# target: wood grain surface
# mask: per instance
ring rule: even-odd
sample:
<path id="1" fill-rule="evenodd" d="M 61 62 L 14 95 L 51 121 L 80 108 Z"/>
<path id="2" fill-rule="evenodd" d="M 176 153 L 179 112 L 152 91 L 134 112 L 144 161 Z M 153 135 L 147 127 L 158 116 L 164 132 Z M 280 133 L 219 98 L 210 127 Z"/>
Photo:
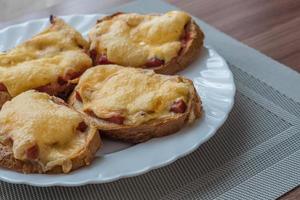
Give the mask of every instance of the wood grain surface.
<path id="1" fill-rule="evenodd" d="M 207 22 L 240 41 L 256 49 L 278 61 L 289 66 L 294 69 L 300 72 L 300 0 L 252 0 L 248 1 L 242 0 L 191 0 L 187 1 L 177 0 L 167 0 L 170 2 Z"/>
<path id="2" fill-rule="evenodd" d="M 244 43 L 256 49 L 278 61 L 300 72 L 300 0 L 228 0 L 166 0 L 169 2 L 214 26 L 231 36 Z M 46 17 L 52 14 L 60 15 L 75 14 L 82 14 L 100 12 L 104 9 L 124 4 L 132 0 L 65 0 L 58 4 L 38 11 L 30 12 L 20 17 L 13 17 L 5 16 L 6 20 L 0 19 L 0 28 L 29 19 L 35 18 Z M 300 199 L 300 187 L 298 187 L 279 198 L 281 200 L 293 200 Z"/>

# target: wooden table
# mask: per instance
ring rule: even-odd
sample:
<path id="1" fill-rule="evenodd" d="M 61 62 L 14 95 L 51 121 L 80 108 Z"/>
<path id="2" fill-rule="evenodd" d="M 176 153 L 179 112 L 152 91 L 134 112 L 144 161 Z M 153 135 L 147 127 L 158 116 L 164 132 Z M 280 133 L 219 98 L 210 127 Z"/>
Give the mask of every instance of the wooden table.
<path id="1" fill-rule="evenodd" d="M 198 17 L 240 41 L 256 49 L 278 61 L 300 72 L 300 0 L 253 0 L 249 1 L 241 0 L 191 0 L 187 1 L 177 0 L 167 0 L 167 1 L 188 12 Z M 51 14 L 61 15 L 74 14 L 83 14 L 100 12 L 104 9 L 129 2 L 132 0 L 65 0 L 64 2 L 37 12 L 29 13 L 21 17 L 15 18 L 8 21 L 2 21 L 0 24 L 0 29 L 8 25 L 29 19 L 49 16 Z M 300 199 L 300 186 L 284 195 L 278 199 L 287 200 Z"/>

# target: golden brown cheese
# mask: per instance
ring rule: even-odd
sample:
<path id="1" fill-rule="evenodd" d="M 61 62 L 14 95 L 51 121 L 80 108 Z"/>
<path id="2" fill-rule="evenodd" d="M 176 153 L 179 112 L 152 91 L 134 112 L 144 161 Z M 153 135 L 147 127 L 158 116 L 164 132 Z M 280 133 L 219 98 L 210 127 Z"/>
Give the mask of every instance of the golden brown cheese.
<path id="1" fill-rule="evenodd" d="M 85 134 L 79 134 L 75 131 L 78 125 L 83 120 L 79 113 L 63 105 L 59 105 L 53 102 L 50 96 L 44 93 L 40 93 L 32 90 L 30 90 L 17 96 L 10 101 L 5 103 L 0 113 L 0 132 L 6 136 L 12 138 L 13 142 L 13 153 L 15 158 L 21 160 L 26 160 L 27 158 L 25 153 L 27 149 L 36 144 L 38 145 L 39 153 L 38 161 L 45 171 L 46 171 L 57 165 L 62 165 L 65 172 L 67 172 L 72 168 L 71 159 L 85 147 Z"/>
<path id="2" fill-rule="evenodd" d="M 58 76 L 63 76 L 67 70 L 81 71 L 91 66 L 91 60 L 88 55 L 84 52 L 84 49 L 88 49 L 88 44 L 81 35 L 77 31 L 60 19 L 55 18 L 53 24 L 46 29 L 29 40 L 21 44 L 7 52 L 0 54 L 0 83 L 3 83 L 7 88 L 11 96 L 15 96 L 24 91 L 46 85 L 57 80 Z"/>
<path id="3" fill-rule="evenodd" d="M 60 19 L 55 17 L 53 24 L 40 33 L 34 36 L 30 39 L 12 49 L 7 52 L 0 54 L 0 67 L 5 67 L 14 66 L 19 63 L 22 62 L 45 57 L 51 57 L 61 53 L 61 52 L 74 50 L 76 51 L 81 50 L 81 48 L 87 49 L 89 46 L 88 42 L 82 37 L 80 33 Z"/>
<path id="4" fill-rule="evenodd" d="M 91 64 L 90 58 L 85 54 L 84 54 L 79 51 L 66 51 L 50 58 L 48 57 L 20 63 L 14 66 L 6 67 L 0 67 L 0 81 L 7 87 L 8 91 L 11 96 L 15 96 L 24 91 L 42 86 L 43 86 L 49 83 L 56 82 L 59 76 L 63 76 L 70 70 L 78 71 L 82 71 L 89 67 Z"/>
<path id="5" fill-rule="evenodd" d="M 170 111 L 170 107 L 176 100 L 181 99 L 188 103 L 190 96 L 190 90 L 193 86 L 190 82 L 182 80 L 180 77 L 155 74 L 152 70 L 147 70 L 123 67 L 115 65 L 99 65 L 101 66 L 91 68 L 84 73 L 81 77 L 78 85 L 76 89 L 81 96 L 83 102 L 84 110 L 91 109 L 99 118 L 108 118 L 114 113 L 121 113 L 125 118 L 124 125 L 137 125 L 155 118 L 157 119 L 172 115 Z"/>
<path id="6" fill-rule="evenodd" d="M 184 26 L 190 21 L 190 16 L 184 12 L 178 11 L 174 11 L 161 15 L 142 15 L 134 13 L 130 14 L 123 14 L 115 16 L 112 19 L 106 20 L 98 24 L 90 31 L 89 36 L 91 43 L 90 49 L 95 49 L 99 52 L 107 54 L 108 60 L 114 63 L 125 66 L 140 67 L 144 65 L 148 60 L 155 57 L 168 62 L 173 58 L 177 56 L 179 51 L 181 48 L 181 44 L 179 40 L 184 30 Z"/>

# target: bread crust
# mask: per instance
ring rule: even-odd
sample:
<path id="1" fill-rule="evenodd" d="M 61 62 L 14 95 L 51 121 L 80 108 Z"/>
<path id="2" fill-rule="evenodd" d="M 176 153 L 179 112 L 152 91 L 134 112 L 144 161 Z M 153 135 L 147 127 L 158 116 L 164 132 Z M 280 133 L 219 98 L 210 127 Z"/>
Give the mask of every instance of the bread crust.
<path id="1" fill-rule="evenodd" d="M 202 110 L 201 101 L 194 87 L 191 92 L 191 97 L 188 103 L 187 108 L 185 112 L 181 114 L 176 114 L 175 117 L 165 118 L 167 119 L 154 120 L 144 124 L 132 126 L 128 125 L 119 125 L 111 123 L 104 122 L 103 120 L 90 116 L 88 116 L 91 122 L 95 124 L 101 131 L 104 135 L 114 139 L 122 140 L 123 141 L 133 143 L 138 143 L 143 142 L 155 137 L 160 137 L 168 135 L 174 133 L 178 131 L 185 125 L 193 122 L 202 115 Z M 78 111 L 85 114 L 82 109 L 82 103 L 76 99 L 76 90 L 71 95 L 68 103 L 72 106 Z M 185 80 L 191 82 L 190 80 L 183 78 Z"/>
<path id="2" fill-rule="evenodd" d="M 186 68 L 198 57 L 201 52 L 203 45 L 204 35 L 203 33 L 197 24 L 192 20 L 191 20 L 187 26 L 188 31 L 190 35 L 190 37 L 186 42 L 186 46 L 182 48 L 180 54 L 176 57 L 174 57 L 171 61 L 167 63 L 162 66 L 153 69 L 156 73 L 173 75 L 180 71 L 181 71 Z"/>
<path id="3" fill-rule="evenodd" d="M 37 162 L 31 161 L 24 161 L 16 159 L 13 154 L 12 147 L 12 142 L 0 142 L 0 166 L 19 172 L 24 173 L 46 173 L 50 174 L 57 173 L 64 173 L 62 167 L 63 166 L 56 166 L 48 171 L 43 171 L 42 167 Z M 89 165 L 92 161 L 96 152 L 101 146 L 101 141 L 99 133 L 98 135 L 98 130 L 94 126 L 89 124 L 87 129 L 83 134 L 92 135 L 86 142 L 86 148 L 78 154 L 77 153 L 76 157 L 71 158 L 72 165 L 72 169 L 69 171 L 72 171 L 84 166 Z M 62 104 L 69 107 L 64 101 L 58 98 L 53 97 L 53 101 L 59 104 Z M 89 122 L 84 115 L 82 115 L 84 121 Z"/>
<path id="4" fill-rule="evenodd" d="M 188 23 L 186 27 L 189 37 L 187 41 L 186 40 L 186 45 L 181 49 L 179 54 L 170 61 L 161 66 L 152 68 L 147 68 L 153 70 L 157 73 L 171 75 L 175 74 L 180 71 L 188 67 L 188 65 L 192 63 L 198 56 L 201 52 L 203 46 L 204 34 L 201 30 L 199 26 L 197 25 L 193 19 L 191 19 Z M 117 12 L 111 15 L 107 16 L 106 16 L 101 19 L 97 20 L 97 23 L 100 23 L 106 20 L 110 20 L 119 15 L 125 14 L 127 13 Z M 150 14 L 153 15 L 160 15 L 158 14 Z M 96 63 L 95 60 L 94 63 Z"/>

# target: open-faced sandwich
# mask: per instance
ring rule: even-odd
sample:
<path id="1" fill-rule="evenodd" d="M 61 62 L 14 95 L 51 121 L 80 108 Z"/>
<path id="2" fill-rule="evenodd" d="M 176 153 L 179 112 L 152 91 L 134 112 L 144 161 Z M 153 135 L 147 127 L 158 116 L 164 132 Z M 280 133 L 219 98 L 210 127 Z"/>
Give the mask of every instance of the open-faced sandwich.
<path id="1" fill-rule="evenodd" d="M 49 95 L 45 93 L 41 93 L 33 90 L 30 90 L 15 97 L 11 100 L 6 102 L 3 106 L 0 112 L 0 166 L 25 173 L 67 173 L 82 166 L 89 165 L 100 145 L 100 137 L 96 128 L 89 123 L 82 114 L 68 107 L 63 100 Z"/>
<path id="2" fill-rule="evenodd" d="M 90 54 L 95 65 L 108 64 L 116 64 L 124 66 L 129 66 L 139 68 L 152 68 L 156 73 L 169 74 L 173 74 L 187 67 L 197 56 L 200 52 L 203 45 L 204 35 L 198 26 L 187 13 L 179 11 L 172 11 L 161 15 L 157 14 L 149 15 L 144 15 L 133 13 L 117 13 L 103 18 L 97 21 L 97 24 L 93 27 L 89 33 L 90 47 Z"/>
<path id="3" fill-rule="evenodd" d="M 34 89 L 45 92 L 52 95 L 63 95 L 72 89 L 72 85 L 69 80 L 75 79 L 89 67 L 93 64 L 87 53 L 89 45 L 84 39 L 79 32 L 78 32 L 59 18 L 54 17 L 50 17 L 51 25 L 45 30 L 27 41 L 4 53 L 0 53 L 0 109 L 4 102 L 21 93 L 30 89 Z"/>
<path id="4" fill-rule="evenodd" d="M 69 99 L 69 104 L 79 111 L 87 114 L 93 123 L 106 135 L 112 138 L 118 139 L 135 143 L 142 142 L 154 137 L 158 137 L 170 134 L 175 132 L 182 128 L 185 124 L 194 122 L 196 118 L 200 117 L 202 112 L 200 99 L 193 85 L 192 81 L 183 77 L 157 74 L 152 70 L 123 67 L 116 65 L 100 65 L 89 69 L 80 77 L 79 82 Z"/>

